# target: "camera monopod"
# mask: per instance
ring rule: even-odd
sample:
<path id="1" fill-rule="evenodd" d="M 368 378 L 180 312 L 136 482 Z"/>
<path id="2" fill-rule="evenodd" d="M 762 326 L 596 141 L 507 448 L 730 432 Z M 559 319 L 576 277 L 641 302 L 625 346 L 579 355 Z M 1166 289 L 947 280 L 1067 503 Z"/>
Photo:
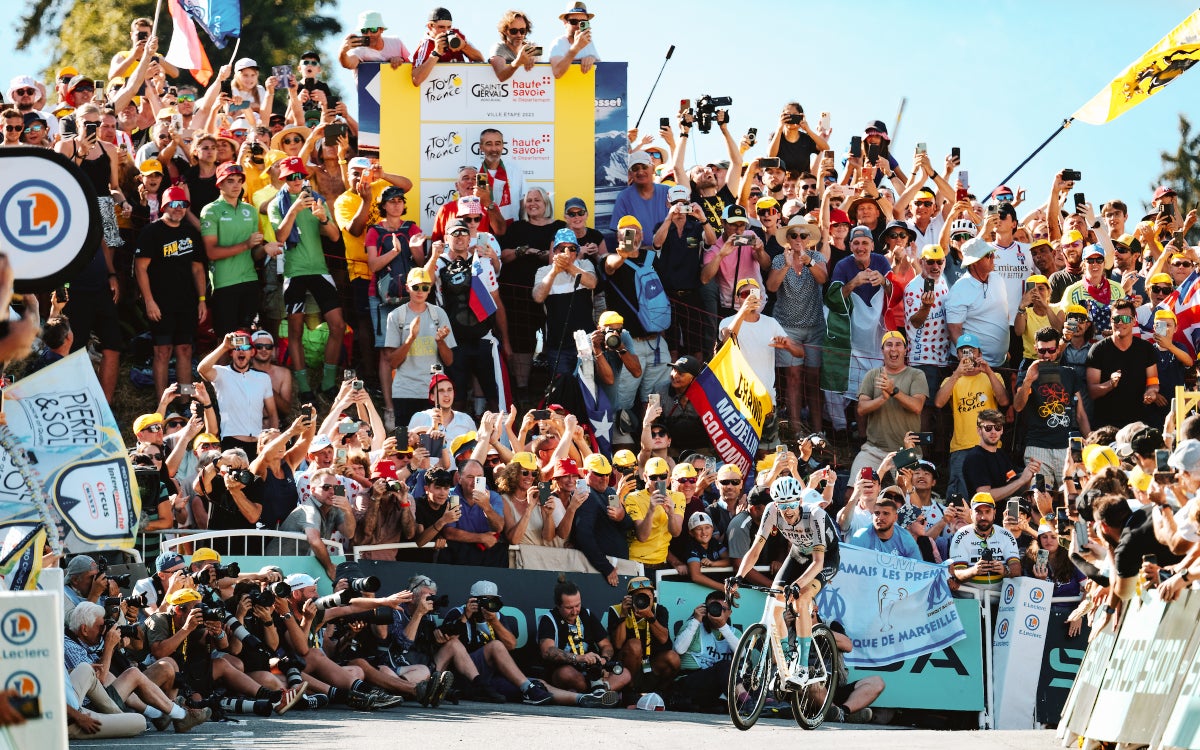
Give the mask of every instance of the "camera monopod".
<path id="1" fill-rule="evenodd" d="M 671 58 L 674 52 L 675 46 L 671 45 L 668 50 L 662 65 L 641 112 L 635 124 L 635 129 L 639 128 L 642 119 L 659 81 L 667 63 Z"/>

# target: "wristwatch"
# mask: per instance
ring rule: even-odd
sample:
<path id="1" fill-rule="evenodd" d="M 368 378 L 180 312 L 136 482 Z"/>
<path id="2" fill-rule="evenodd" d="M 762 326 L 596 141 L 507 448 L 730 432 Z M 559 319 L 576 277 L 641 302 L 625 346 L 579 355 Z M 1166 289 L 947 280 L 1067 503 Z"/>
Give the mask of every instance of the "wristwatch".
<path id="1" fill-rule="evenodd" d="M 1104 608 L 1105 615 L 1112 615 L 1116 613 L 1116 608 L 1110 605 L 1106 605 Z"/>

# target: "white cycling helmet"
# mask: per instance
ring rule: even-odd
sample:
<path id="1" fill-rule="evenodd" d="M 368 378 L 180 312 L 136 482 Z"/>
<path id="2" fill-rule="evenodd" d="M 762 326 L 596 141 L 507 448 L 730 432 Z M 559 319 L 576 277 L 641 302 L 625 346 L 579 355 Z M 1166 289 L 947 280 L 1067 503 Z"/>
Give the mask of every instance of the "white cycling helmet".
<path id="1" fill-rule="evenodd" d="M 950 233 L 952 238 L 956 234 L 967 233 L 974 237 L 978 236 L 978 228 L 973 222 L 968 219 L 959 218 L 952 222 Z"/>
<path id="2" fill-rule="evenodd" d="M 798 479 L 789 476 L 785 476 L 777 479 L 772 483 L 770 491 L 773 500 L 777 502 L 787 502 L 796 501 L 800 499 L 804 491 L 804 486 Z"/>

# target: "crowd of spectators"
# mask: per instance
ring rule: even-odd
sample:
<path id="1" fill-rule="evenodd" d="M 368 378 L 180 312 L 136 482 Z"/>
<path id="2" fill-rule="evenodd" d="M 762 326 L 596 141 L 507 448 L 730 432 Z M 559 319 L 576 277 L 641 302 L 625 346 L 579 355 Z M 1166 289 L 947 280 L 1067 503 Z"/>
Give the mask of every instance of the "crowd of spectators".
<path id="1" fill-rule="evenodd" d="M 460 166 L 454 199 L 425 227 L 407 212 L 413 178 L 386 172 L 375 154 L 356 150 L 358 123 L 323 79 L 322 57 L 313 50 L 264 79 L 252 57 L 222 67 L 207 89 L 186 82 L 160 57 L 149 19 L 137 19 L 103 86 L 64 66 L 51 93 L 30 75 L 9 84 L 4 145 L 51 147 L 79 167 L 95 189 L 105 232 L 90 264 L 53 297 L 30 370 L 90 347 L 105 394 L 112 400 L 126 343 L 147 332 L 146 367 L 159 404 L 132 422 L 133 464 L 143 503 L 138 545 L 157 568 L 140 586 L 144 606 L 126 606 L 94 560 L 78 555 L 69 564 L 67 663 L 72 729 L 78 736 L 145 728 L 112 715 L 142 714 L 159 728 L 185 731 L 214 713 L 278 713 L 336 703 L 367 711 L 411 699 L 433 707 L 448 696 L 611 708 L 632 695 L 662 690 L 683 706 L 710 707 L 719 696 L 733 642 L 721 579 L 749 550 L 777 478 L 790 474 L 818 488 L 844 542 L 946 566 L 950 586 L 996 587 L 1004 577 L 1032 576 L 1081 601 L 1068 627 L 1113 623 L 1139 582 L 1175 597 L 1198 569 L 1200 430 L 1193 415 L 1177 425 L 1172 398 L 1195 374 L 1189 289 L 1199 257 L 1185 239 L 1198 217 L 1165 185 L 1131 219 L 1130 196 L 1112 196 L 1097 209 L 1076 189 L 1081 173 L 1060 170 L 1041 203 L 1005 186 L 979 197 L 968 188 L 957 147 L 936 167 L 924 143 L 907 163 L 880 120 L 835 147 L 828 112 L 813 123 L 799 102 L 786 103 L 766 148 L 729 131 L 727 109 L 686 108 L 654 138 L 630 133 L 629 175 L 607 226 L 592 226 L 588 202 L 572 196 L 555 219 L 553 195 L 526 183 L 499 130 L 482 131 L 477 161 Z M 572 555 L 615 587 L 620 573 L 671 571 L 713 591 L 676 635 L 647 578 L 637 577 L 605 619 L 581 607 L 579 590 L 564 582 L 537 627 L 541 679 L 514 662 L 515 625 L 499 614 L 497 585 L 483 579 L 450 611 L 427 576 L 384 598 L 330 558 L 329 541 L 353 548 L 411 544 L 424 561 L 507 568 L 514 548 Z M 564 31 L 545 56 L 524 13 L 505 13 L 488 57 L 437 7 L 413 52 L 370 10 L 339 50 L 338 65 L 409 63 L 417 85 L 441 62 L 489 63 L 501 81 L 539 61 L 588 73 L 599 59 L 586 6 L 576 2 L 560 16 Z M 732 337 L 773 402 L 752 472 L 715 458 L 688 390 L 716 349 Z M 316 598 L 315 578 L 274 569 L 246 575 L 218 563 L 248 550 L 237 531 L 294 531 L 336 587 L 334 597 Z M 728 160 L 687 167 L 685 144 L 709 118 L 728 146 Z M 27 353 L 40 317 L 36 297 L 27 294 L 23 319 L 9 323 L 9 361 Z M 567 376 L 578 367 L 606 394 L 614 421 L 589 415 Z M 185 561 L 157 540 L 191 530 L 231 531 Z M 879 684 L 839 696 L 838 716 L 861 719 Z M 788 551 L 773 539 L 752 582 L 767 585 Z M 387 547 L 363 552 L 367 559 L 396 559 Z"/>

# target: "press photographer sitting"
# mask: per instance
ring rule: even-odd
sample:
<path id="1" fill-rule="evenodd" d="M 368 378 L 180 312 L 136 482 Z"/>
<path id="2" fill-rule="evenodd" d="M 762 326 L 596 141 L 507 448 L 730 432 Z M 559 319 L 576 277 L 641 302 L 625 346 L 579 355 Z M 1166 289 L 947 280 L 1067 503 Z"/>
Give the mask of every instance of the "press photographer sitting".
<path id="1" fill-rule="evenodd" d="M 629 581 L 626 594 L 621 603 L 609 608 L 607 629 L 625 670 L 631 673 L 633 689 L 639 692 L 650 692 L 670 683 L 680 670 L 680 656 L 673 650 L 670 635 L 668 609 L 657 602 L 653 583 L 647 577 L 635 577 Z"/>
<path id="2" fill-rule="evenodd" d="M 615 648 L 599 620 L 588 610 L 582 607 L 582 595 L 577 585 L 570 581 L 561 581 L 554 588 L 555 608 L 538 619 L 537 638 L 541 656 L 547 667 L 551 685 L 583 694 L 591 688 L 592 695 L 603 702 L 610 691 L 619 699 L 619 692 L 629 685 L 632 676 L 615 657 Z"/>
<path id="3" fill-rule="evenodd" d="M 145 673 L 131 665 L 114 678 L 111 667 L 114 651 L 131 626 L 121 626 L 106 617 L 105 608 L 92 602 L 83 602 L 76 606 L 68 620 L 64 641 L 64 661 L 74 691 L 84 702 L 84 707 L 101 714 L 124 714 L 123 706 L 143 715 L 161 732 L 172 725 L 177 733 L 184 733 L 210 718 L 209 709 L 185 709 L 172 702 L 175 692 L 175 663 L 169 659 L 163 659 L 151 665 Z M 75 729 L 82 726 L 78 721 L 71 729 L 71 736 L 77 739 L 88 735 Z M 113 697 L 123 702 L 120 707 Z"/>
<path id="4" fill-rule="evenodd" d="M 727 686 L 733 653 L 741 634 L 729 624 L 730 609 L 724 591 L 711 591 L 705 598 L 704 604 L 697 606 L 689 619 L 683 622 L 674 642 L 675 653 L 679 654 L 681 676 L 674 682 L 672 702 L 672 710 L 698 710 L 706 712 L 716 707 Z M 721 703 L 720 711 L 726 710 Z"/>

